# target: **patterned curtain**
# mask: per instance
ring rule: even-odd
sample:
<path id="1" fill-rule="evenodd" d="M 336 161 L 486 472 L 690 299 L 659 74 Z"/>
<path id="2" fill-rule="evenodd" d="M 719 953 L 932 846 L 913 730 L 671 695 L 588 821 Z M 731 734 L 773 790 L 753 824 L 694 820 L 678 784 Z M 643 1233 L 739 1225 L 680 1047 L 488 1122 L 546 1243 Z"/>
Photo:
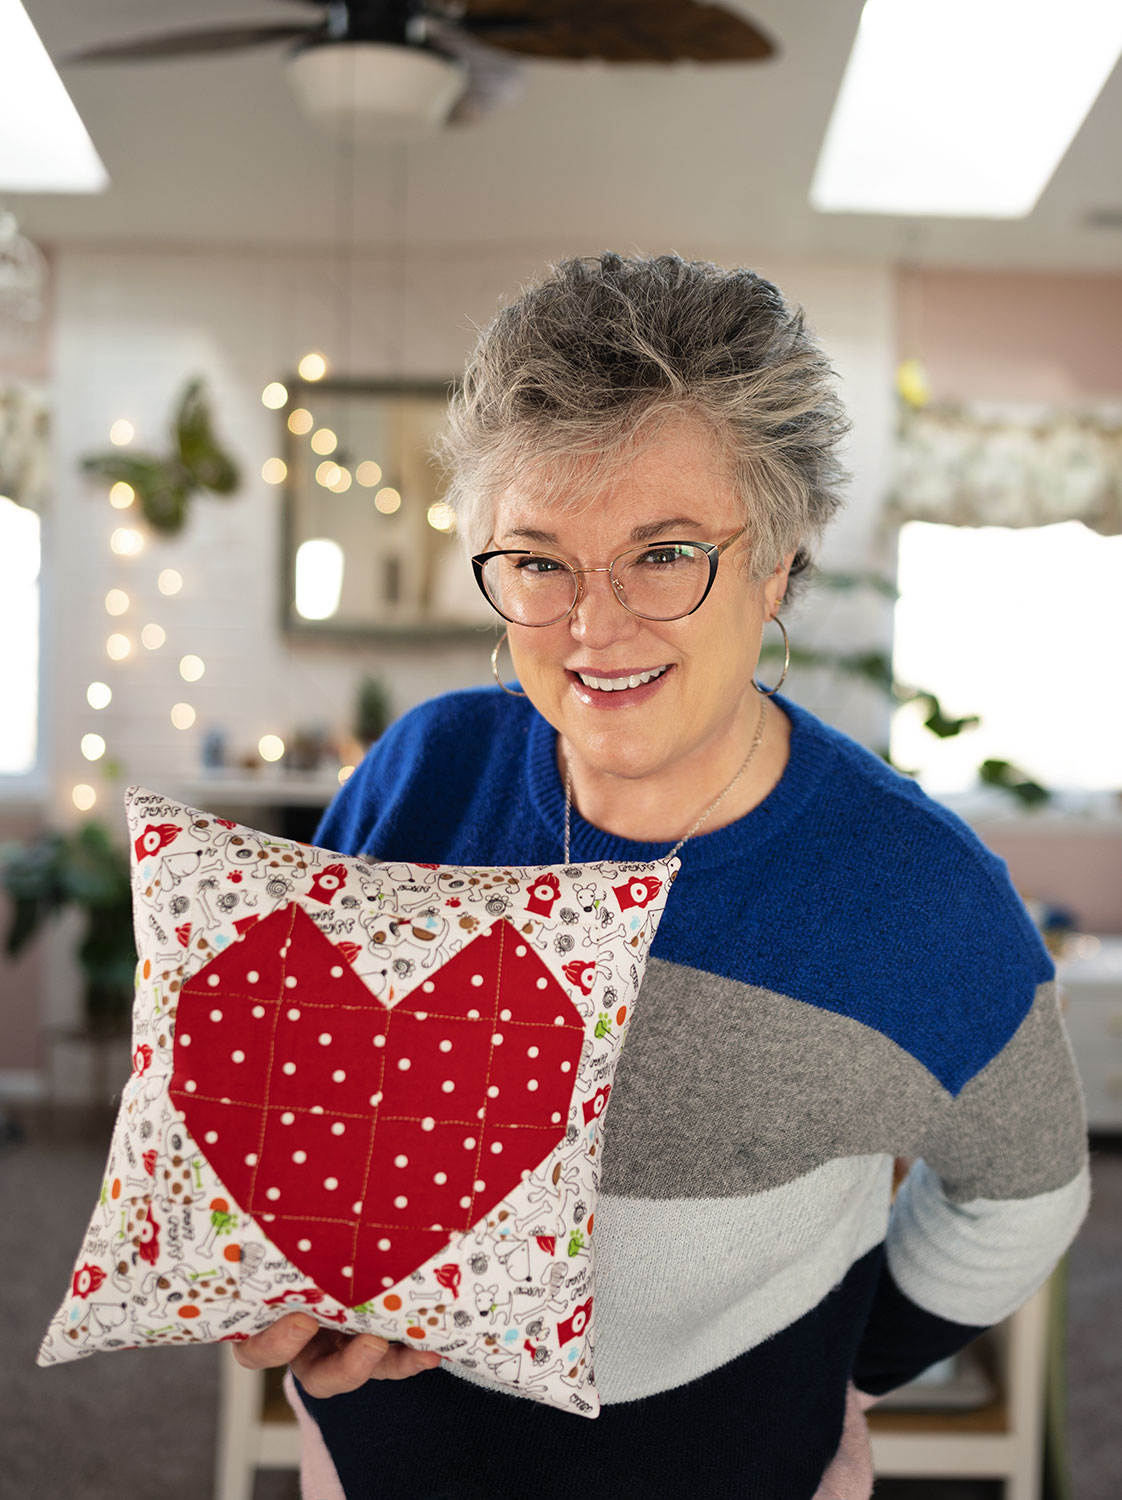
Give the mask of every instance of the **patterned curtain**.
<path id="1" fill-rule="evenodd" d="M 892 521 L 921 520 L 969 526 L 1028 527 L 1075 519 L 1105 535 L 1122 534 L 1122 409 L 1083 412 L 972 405 L 935 405 L 912 408 L 902 403 L 897 439 L 894 482 L 887 506 Z"/>

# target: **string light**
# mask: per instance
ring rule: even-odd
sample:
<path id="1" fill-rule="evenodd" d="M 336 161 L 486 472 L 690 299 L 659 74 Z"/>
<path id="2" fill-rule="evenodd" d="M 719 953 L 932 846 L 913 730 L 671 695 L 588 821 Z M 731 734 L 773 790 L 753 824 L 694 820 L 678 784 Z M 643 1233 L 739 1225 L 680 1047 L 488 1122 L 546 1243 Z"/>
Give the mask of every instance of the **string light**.
<path id="1" fill-rule="evenodd" d="M 372 487 L 378 484 L 382 476 L 382 469 L 377 463 L 371 460 L 366 460 L 359 464 L 355 472 L 355 477 L 358 483 L 365 487 Z"/>
<path id="2" fill-rule="evenodd" d="M 166 642 L 166 631 L 157 623 L 148 623 L 142 628 L 141 637 L 142 644 L 149 650 L 157 650 Z"/>
<path id="3" fill-rule="evenodd" d="M 426 513 L 427 524 L 433 529 L 442 533 L 451 533 L 455 528 L 455 513 L 451 505 L 444 501 L 437 501 L 429 506 Z"/>
<path id="4" fill-rule="evenodd" d="M 330 460 L 326 460 L 317 466 L 315 473 L 315 477 L 318 483 L 325 488 L 329 488 L 338 481 L 341 472 L 338 464 Z"/>
<path id="5" fill-rule="evenodd" d="M 129 596 L 122 590 L 114 588 L 108 592 L 105 599 L 105 610 L 112 616 L 119 616 L 127 612 L 130 606 Z"/>
<path id="6" fill-rule="evenodd" d="M 143 538 L 139 532 L 131 528 L 118 528 L 112 534 L 110 541 L 110 548 L 117 555 L 129 557 L 138 555 L 142 551 L 144 543 Z"/>
<path id="7" fill-rule="evenodd" d="M 281 759 L 285 752 L 285 746 L 283 741 L 279 736 L 268 734 L 261 737 L 258 743 L 258 751 L 262 758 L 269 762 L 275 762 Z"/>
<path id="8" fill-rule="evenodd" d="M 86 694 L 87 702 L 92 709 L 99 710 L 104 709 L 112 700 L 112 692 L 108 685 L 100 681 L 94 681 L 88 685 Z"/>
<path id="9" fill-rule="evenodd" d="M 387 487 L 378 491 L 374 498 L 374 506 L 380 513 L 388 515 L 398 511 L 402 502 L 400 493 L 394 488 Z"/>
<path id="10" fill-rule="evenodd" d="M 336 449 L 338 442 L 337 434 L 326 426 L 315 431 L 309 441 L 312 448 L 317 454 L 324 455 L 331 454 Z"/>
<path id="11" fill-rule="evenodd" d="M 337 781 L 341 784 L 348 780 L 355 770 L 355 766 L 351 765 L 345 765 L 340 767 L 337 776 Z"/>
<path id="12" fill-rule="evenodd" d="M 296 408 L 289 415 L 287 422 L 288 429 L 295 435 L 303 435 L 310 431 L 314 425 L 314 419 L 311 413 L 305 408 Z"/>
<path id="13" fill-rule="evenodd" d="M 284 482 L 288 472 L 286 463 L 280 458 L 275 456 L 267 459 L 262 466 L 261 475 L 265 482 L 272 485 L 278 485 Z"/>
<path id="14" fill-rule="evenodd" d="M 276 410 L 284 406 L 288 399 L 288 390 L 282 383 L 275 381 L 267 384 L 261 394 L 262 404 L 267 408 Z"/>
<path id="15" fill-rule="evenodd" d="M 197 655 L 189 654 L 181 658 L 179 665 L 179 671 L 181 676 L 185 681 L 192 682 L 198 681 L 205 673 L 205 664 Z"/>
<path id="16" fill-rule="evenodd" d="M 132 505 L 135 499 L 135 489 L 125 481 L 117 481 L 110 487 L 109 496 L 111 505 L 117 509 L 125 509 Z"/>
<path id="17" fill-rule="evenodd" d="M 161 593 L 167 596 L 175 595 L 182 589 L 183 581 L 181 574 L 177 571 L 169 568 L 161 571 L 156 582 Z"/>
<path id="18" fill-rule="evenodd" d="M 80 746 L 82 755 L 88 760 L 93 761 L 100 759 L 104 755 L 106 748 L 106 743 L 103 737 L 94 733 L 88 733 L 82 737 Z"/>
<path id="19" fill-rule="evenodd" d="M 352 481 L 352 476 L 349 470 L 345 467 L 340 466 L 337 479 L 329 487 L 333 493 L 339 494 L 344 493 L 351 487 Z"/>
<path id="20" fill-rule="evenodd" d="M 178 702 L 172 708 L 170 714 L 171 721 L 176 729 L 185 730 L 193 726 L 196 720 L 196 712 L 192 706 L 183 702 Z"/>
<path id="21" fill-rule="evenodd" d="M 126 446 L 131 443 L 135 435 L 135 429 L 132 423 L 123 418 L 115 421 L 112 425 L 109 432 L 109 440 L 116 446 Z"/>
<path id="22" fill-rule="evenodd" d="M 303 381 L 314 382 L 320 380 L 327 372 L 327 361 L 321 352 L 309 352 L 302 357 L 298 365 L 298 372 Z"/>
<path id="23" fill-rule="evenodd" d="M 121 661 L 128 657 L 132 649 L 132 644 L 128 637 L 123 634 L 116 633 L 109 636 L 106 645 L 107 654 L 113 661 Z"/>
<path id="24" fill-rule="evenodd" d="M 71 795 L 75 807 L 82 811 L 87 811 L 94 806 L 97 799 L 95 790 L 89 785 L 82 783 L 74 786 Z"/>

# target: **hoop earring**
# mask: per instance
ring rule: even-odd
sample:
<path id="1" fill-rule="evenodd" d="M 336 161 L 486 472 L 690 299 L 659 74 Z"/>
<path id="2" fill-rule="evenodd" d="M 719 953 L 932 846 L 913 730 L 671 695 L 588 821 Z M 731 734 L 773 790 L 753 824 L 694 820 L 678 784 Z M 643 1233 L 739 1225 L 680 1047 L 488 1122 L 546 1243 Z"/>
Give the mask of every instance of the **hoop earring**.
<path id="1" fill-rule="evenodd" d="M 508 637 L 508 631 L 504 630 L 495 645 L 490 655 L 491 672 L 496 684 L 506 693 L 511 696 L 520 697 L 529 696 L 523 691 L 508 688 L 502 681 L 498 669 L 498 657 L 502 646 Z"/>
<path id="2" fill-rule="evenodd" d="M 753 679 L 753 685 L 759 694 L 766 697 L 775 694 L 783 684 L 788 674 L 790 662 L 790 644 L 788 634 L 780 618 L 776 615 L 772 618 L 779 628 L 783 636 L 785 655 L 783 670 L 778 682 L 771 688 L 763 688 Z"/>

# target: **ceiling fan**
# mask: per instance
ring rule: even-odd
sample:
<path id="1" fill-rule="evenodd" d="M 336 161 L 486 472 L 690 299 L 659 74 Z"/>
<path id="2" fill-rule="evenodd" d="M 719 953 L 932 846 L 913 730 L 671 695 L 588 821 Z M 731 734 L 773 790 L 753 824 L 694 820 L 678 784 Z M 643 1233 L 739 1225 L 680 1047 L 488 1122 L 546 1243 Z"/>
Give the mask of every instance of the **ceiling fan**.
<path id="1" fill-rule="evenodd" d="M 315 9 L 319 13 L 292 22 L 231 24 L 81 47 L 56 56 L 59 64 L 140 62 L 201 56 L 287 43 L 291 78 L 304 108 L 319 122 L 381 139 L 474 121 L 514 96 L 521 81 L 523 59 L 602 60 L 611 64 L 764 60 L 775 53 L 774 43 L 755 25 L 721 5 L 687 0 L 278 0 Z"/>

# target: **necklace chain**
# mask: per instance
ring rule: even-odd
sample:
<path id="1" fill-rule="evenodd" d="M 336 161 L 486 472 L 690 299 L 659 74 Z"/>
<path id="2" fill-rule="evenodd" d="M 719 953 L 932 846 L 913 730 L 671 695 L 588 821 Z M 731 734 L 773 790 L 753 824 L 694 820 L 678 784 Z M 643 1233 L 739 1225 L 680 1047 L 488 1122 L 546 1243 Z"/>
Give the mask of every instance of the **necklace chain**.
<path id="1" fill-rule="evenodd" d="M 761 698 L 760 715 L 755 734 L 747 755 L 732 779 L 709 806 L 700 815 L 689 830 L 663 857 L 671 859 L 695 833 L 734 788 L 752 760 L 762 740 L 768 708 L 768 698 Z M 571 793 L 571 769 L 566 758 L 565 787 L 564 851 L 564 861 L 566 865 L 570 863 L 570 834 L 572 798 Z"/>

